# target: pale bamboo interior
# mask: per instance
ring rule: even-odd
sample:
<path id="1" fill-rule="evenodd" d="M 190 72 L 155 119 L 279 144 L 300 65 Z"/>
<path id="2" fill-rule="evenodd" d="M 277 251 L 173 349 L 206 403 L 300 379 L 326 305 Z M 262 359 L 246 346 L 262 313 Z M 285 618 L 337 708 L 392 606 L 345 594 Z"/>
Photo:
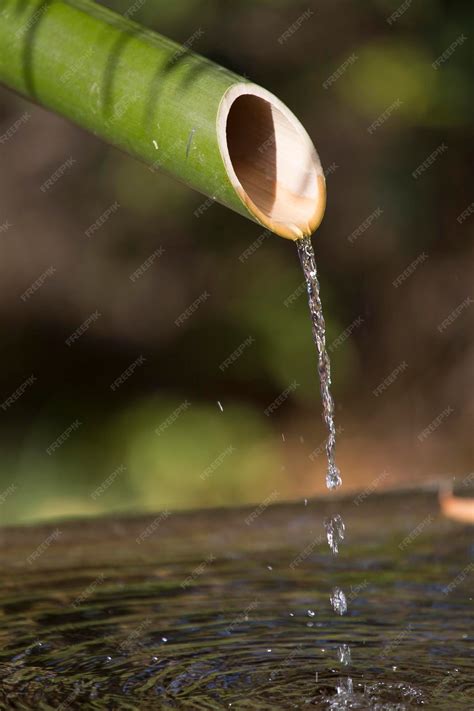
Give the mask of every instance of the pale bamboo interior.
<path id="1" fill-rule="evenodd" d="M 312 234 L 321 221 L 325 205 L 325 184 L 320 162 L 312 142 L 302 125 L 284 104 L 264 89 L 246 84 L 241 84 L 233 87 L 225 98 L 220 114 L 221 151 L 232 183 L 249 210 L 261 222 L 278 234 L 293 239 Z"/>

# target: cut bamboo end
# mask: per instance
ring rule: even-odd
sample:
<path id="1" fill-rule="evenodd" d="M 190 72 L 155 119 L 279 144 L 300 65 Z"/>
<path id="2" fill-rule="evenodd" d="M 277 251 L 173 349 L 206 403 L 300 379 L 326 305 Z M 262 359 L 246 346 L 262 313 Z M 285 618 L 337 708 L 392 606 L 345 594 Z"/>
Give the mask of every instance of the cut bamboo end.
<path id="1" fill-rule="evenodd" d="M 217 116 L 217 133 L 220 152 L 231 184 L 246 208 L 255 220 L 278 235 L 293 240 L 312 235 L 322 221 L 326 204 L 326 186 L 320 160 L 310 137 L 296 116 L 275 96 L 258 85 L 247 83 L 239 83 L 231 86 L 223 96 Z"/>

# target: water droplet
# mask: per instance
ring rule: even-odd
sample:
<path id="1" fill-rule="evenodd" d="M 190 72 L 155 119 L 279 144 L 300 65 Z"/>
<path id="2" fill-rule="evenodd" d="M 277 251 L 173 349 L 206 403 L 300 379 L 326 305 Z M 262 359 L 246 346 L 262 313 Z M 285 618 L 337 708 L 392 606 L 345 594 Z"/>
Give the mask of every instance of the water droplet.
<path id="1" fill-rule="evenodd" d="M 342 484 L 342 480 L 339 469 L 333 464 L 329 464 L 326 479 L 326 485 L 328 489 L 333 489 L 338 487 Z"/>
<path id="2" fill-rule="evenodd" d="M 267 650 L 268 653 L 271 653 L 272 651 L 271 647 L 270 649 L 269 647 Z"/>
<path id="3" fill-rule="evenodd" d="M 162 637 L 162 640 L 165 644 L 168 640 L 168 638 L 164 637 Z"/>
<path id="4" fill-rule="evenodd" d="M 308 500 L 306 497 L 304 500 L 304 506 L 306 507 L 308 504 Z"/>
<path id="5" fill-rule="evenodd" d="M 272 571 L 273 570 L 272 566 L 268 565 L 267 567 L 269 571 Z"/>
<path id="6" fill-rule="evenodd" d="M 294 613 L 290 612 L 289 615 L 289 616 L 294 617 Z"/>
<path id="7" fill-rule="evenodd" d="M 332 592 L 330 599 L 334 611 L 341 615 L 345 614 L 347 611 L 347 602 L 346 597 L 343 591 L 339 587 L 335 587 Z"/>
<path id="8" fill-rule="evenodd" d="M 217 403 L 221 411 L 222 412 L 223 412 L 223 408 L 221 402 L 219 401 L 217 401 Z"/>
<path id="9" fill-rule="evenodd" d="M 309 609 L 307 611 L 308 616 L 313 617 L 314 617 L 316 613 L 313 611 Z"/>
<path id="10" fill-rule="evenodd" d="M 327 541 L 332 552 L 336 555 L 339 551 L 339 544 L 344 540 L 345 530 L 345 525 L 341 516 L 337 514 L 326 519 L 324 524 L 326 529 Z"/>
<path id="11" fill-rule="evenodd" d="M 159 148 L 157 141 L 154 138 L 152 142 L 155 149 L 158 150 Z"/>
<path id="12" fill-rule="evenodd" d="M 349 645 L 343 644 L 338 647 L 338 658 L 340 662 L 346 666 L 352 663 L 351 655 L 351 651 Z"/>

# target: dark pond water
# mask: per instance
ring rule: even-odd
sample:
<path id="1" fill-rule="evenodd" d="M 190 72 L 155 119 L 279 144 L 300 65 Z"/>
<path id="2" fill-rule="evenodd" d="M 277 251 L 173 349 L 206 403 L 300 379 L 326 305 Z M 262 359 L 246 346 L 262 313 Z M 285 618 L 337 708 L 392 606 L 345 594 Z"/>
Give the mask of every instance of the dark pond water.
<path id="1" fill-rule="evenodd" d="M 440 518 L 435 492 L 426 491 L 338 500 L 333 504 L 318 501 L 278 506 L 178 514 L 161 513 L 151 517 L 74 522 L 31 528 L 1 530 L 1 593 L 0 709 L 25 709 L 375 709 L 391 711 L 421 707 L 453 710 L 474 708 L 474 617 L 473 612 L 474 550 L 473 528 Z M 323 521 L 338 509 L 347 525 L 347 543 L 337 558 L 328 551 Z M 345 616 L 334 615 L 329 598 L 335 585 L 344 589 L 350 606 Z M 350 646 L 352 661 L 348 663 L 346 645 Z"/>

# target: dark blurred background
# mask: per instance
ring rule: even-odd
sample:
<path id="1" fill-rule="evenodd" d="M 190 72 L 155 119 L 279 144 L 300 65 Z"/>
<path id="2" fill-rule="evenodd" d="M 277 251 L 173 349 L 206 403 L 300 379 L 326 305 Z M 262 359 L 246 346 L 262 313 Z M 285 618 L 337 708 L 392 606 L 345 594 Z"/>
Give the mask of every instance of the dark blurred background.
<path id="1" fill-rule="evenodd" d="M 195 214 L 205 198 L 112 148 L 64 120 L 0 88 L 0 136 L 26 111 L 32 116 L 0 148 L 1 353 L 0 398 L 2 404 L 33 375 L 20 398 L 0 409 L 0 515 L 2 522 L 29 521 L 65 515 L 238 504 L 309 496 L 325 491 L 324 429 L 309 318 L 295 246 L 285 239 L 269 237 L 247 259 L 241 256 L 262 233 L 262 228 L 218 205 Z M 182 0 L 178 3 L 142 0 L 135 4 L 132 18 L 184 44 L 201 27 L 193 49 L 265 86 L 290 106 L 310 132 L 327 173 L 328 207 L 323 224 L 314 237 L 331 355 L 338 431 L 338 459 L 346 491 L 398 486 L 442 478 L 466 480 L 472 470 L 473 376 L 473 246 L 472 3 L 434 0 L 429 3 L 390 0 L 322 2 Z M 121 206 L 90 240 L 83 233 L 115 200 Z M 296 380 L 298 386 L 270 418 L 263 410 Z M 70 348 L 64 341 L 95 312 L 101 314 Z M 209 296 L 181 326 L 174 325 L 178 316 L 206 291 Z M 50 189 L 41 191 L 44 181 L 67 160 L 69 166 Z M 109 0 L 108 7 L 130 15 L 130 0 Z M 155 260 L 137 280 L 129 277 L 153 254 Z M 112 390 L 111 385 L 135 362 L 135 370 Z M 219 366 L 240 347 L 241 354 L 227 367 Z M 280 42 L 283 33 L 298 20 L 299 29 Z M 21 297 L 38 278 L 43 283 L 27 297 Z M 415 178 L 412 173 L 427 160 L 430 164 Z M 371 226 L 356 232 L 371 215 Z M 344 65 L 337 80 L 327 80 Z"/>

